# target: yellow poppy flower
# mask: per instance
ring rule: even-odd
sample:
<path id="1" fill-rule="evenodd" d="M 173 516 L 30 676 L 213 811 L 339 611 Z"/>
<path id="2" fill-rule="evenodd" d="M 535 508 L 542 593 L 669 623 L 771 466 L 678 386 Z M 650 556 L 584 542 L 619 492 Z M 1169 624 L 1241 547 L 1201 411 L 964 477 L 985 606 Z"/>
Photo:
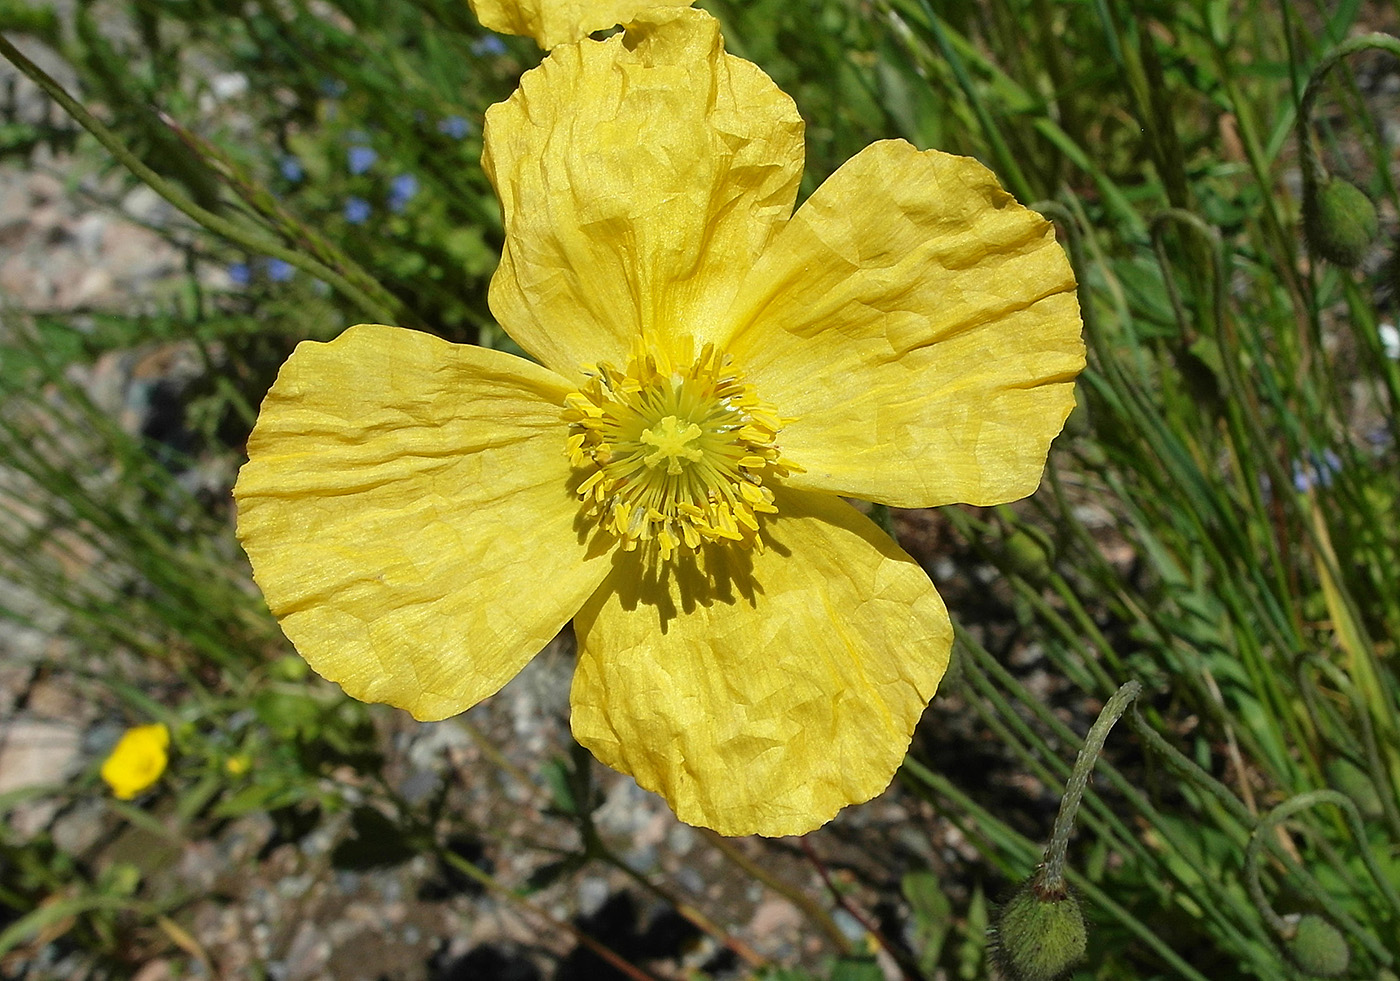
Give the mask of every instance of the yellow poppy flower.
<path id="1" fill-rule="evenodd" d="M 653 7 L 688 6 L 693 0 L 469 0 L 470 7 L 484 27 L 499 33 L 532 37 L 542 48 L 549 49 L 564 43 L 578 41 L 595 32 L 630 22 L 640 11 Z"/>
<path id="2" fill-rule="evenodd" d="M 124 733 L 101 766 L 100 775 L 119 800 L 130 800 L 153 785 L 163 773 L 168 763 L 167 752 L 170 740 L 168 729 L 163 723 L 156 723 L 130 728 Z"/>
<path id="3" fill-rule="evenodd" d="M 690 9 L 646 12 L 623 36 L 557 47 L 486 120 L 484 165 L 502 201 L 507 242 L 489 296 L 499 322 L 539 363 L 387 326 L 357 325 L 332 342 L 300 344 L 266 396 L 236 488 L 239 534 L 270 607 L 310 666 L 358 698 L 395 704 L 426 720 L 457 714 L 498 690 L 573 617 L 579 652 L 571 696 L 572 732 L 600 759 L 664 796 L 682 820 L 729 834 L 801 834 L 886 788 L 946 667 L 953 632 L 942 602 L 923 570 L 841 495 L 906 507 L 1013 501 L 1037 488 L 1048 447 L 1070 410 L 1083 350 L 1073 274 L 1046 220 L 1016 203 L 978 162 L 887 140 L 855 156 L 793 213 L 803 159 L 803 128 L 794 104 L 755 65 L 726 54 L 714 19 Z"/>

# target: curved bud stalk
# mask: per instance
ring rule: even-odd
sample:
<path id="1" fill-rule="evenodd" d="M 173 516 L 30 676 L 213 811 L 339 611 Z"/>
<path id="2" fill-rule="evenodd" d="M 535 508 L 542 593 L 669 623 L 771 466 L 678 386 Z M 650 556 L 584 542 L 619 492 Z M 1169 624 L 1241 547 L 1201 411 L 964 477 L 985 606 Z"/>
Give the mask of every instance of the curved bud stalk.
<path id="1" fill-rule="evenodd" d="M 1073 767 L 1041 865 L 998 911 L 991 931 L 992 953 L 1005 976 L 1012 981 L 1055 981 L 1082 959 L 1087 949 L 1087 930 L 1082 911 L 1065 878 L 1067 849 L 1083 794 L 1110 730 L 1142 690 L 1140 682 L 1131 681 L 1121 686 L 1105 705 L 1087 735 Z"/>
<path id="2" fill-rule="evenodd" d="M 1303 972 L 1320 977 L 1337 977 L 1346 973 L 1352 956 L 1343 932 L 1362 946 L 1381 964 L 1390 967 L 1395 959 L 1373 934 L 1362 926 L 1307 870 L 1290 861 L 1285 861 L 1291 884 L 1305 894 L 1326 916 L 1310 912 L 1291 920 L 1280 915 L 1266 897 L 1261 879 L 1260 856 L 1266 844 L 1278 848 L 1276 839 L 1283 822 L 1297 813 L 1320 804 L 1334 804 L 1343 810 L 1363 862 L 1393 909 L 1399 909 L 1397 892 L 1371 851 L 1359 812 L 1350 798 L 1333 790 L 1316 790 L 1294 796 L 1270 811 L 1256 824 L 1245 851 L 1245 882 L 1253 904 L 1275 933 L 1280 944 Z"/>
<path id="3" fill-rule="evenodd" d="M 1339 266 L 1351 268 L 1361 263 L 1380 231 L 1376 207 L 1365 192 L 1348 181 L 1332 177 L 1324 164 L 1313 140 L 1311 125 L 1315 103 L 1328 74 L 1343 58 L 1363 50 L 1382 50 L 1400 56 L 1400 40 L 1386 34 L 1374 33 L 1350 40 L 1333 48 L 1314 69 L 1304 93 L 1297 121 L 1299 148 L 1303 171 L 1303 205 L 1304 235 L 1312 252 Z"/>

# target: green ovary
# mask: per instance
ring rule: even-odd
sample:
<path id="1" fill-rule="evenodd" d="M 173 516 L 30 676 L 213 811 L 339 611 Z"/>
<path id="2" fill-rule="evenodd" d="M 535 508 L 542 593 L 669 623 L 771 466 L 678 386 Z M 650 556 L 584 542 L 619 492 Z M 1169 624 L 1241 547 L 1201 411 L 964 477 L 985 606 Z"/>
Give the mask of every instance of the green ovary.
<path id="1" fill-rule="evenodd" d="M 644 457 L 644 463 L 649 467 L 655 467 L 665 462 L 668 475 L 676 476 L 682 473 L 682 460 L 694 463 L 704 458 L 704 451 L 692 445 L 703 434 L 701 428 L 693 423 L 685 424 L 675 416 L 668 415 L 655 425 L 641 434 L 641 442 L 653 446 L 656 450 Z"/>

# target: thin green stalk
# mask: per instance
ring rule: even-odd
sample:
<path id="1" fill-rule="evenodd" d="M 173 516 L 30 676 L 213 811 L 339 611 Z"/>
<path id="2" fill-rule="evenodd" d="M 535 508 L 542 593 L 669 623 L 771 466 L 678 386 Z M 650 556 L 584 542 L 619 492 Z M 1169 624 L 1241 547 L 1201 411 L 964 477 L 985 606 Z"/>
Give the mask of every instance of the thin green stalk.
<path id="1" fill-rule="evenodd" d="M 1015 752 L 1036 778 L 1051 786 L 1073 775 L 1072 767 L 1059 758 L 1050 745 L 1021 718 L 1016 706 L 1002 695 L 982 672 L 981 662 L 988 659 L 979 655 L 969 660 L 965 654 L 965 679 L 976 691 L 970 701 L 973 709 L 1003 745 Z M 1101 839 L 1125 853 L 1131 853 L 1141 862 L 1155 865 L 1155 858 L 1115 812 L 1098 798 L 1092 801 L 1090 822 Z M 970 651 L 970 644 L 964 636 L 960 645 L 964 652 Z"/>
<path id="2" fill-rule="evenodd" d="M 1400 58 L 1400 39 L 1384 33 L 1370 33 L 1346 41 L 1333 47 L 1315 66 L 1310 76 L 1299 107 L 1298 126 L 1299 155 L 1303 166 L 1304 180 L 1314 188 L 1324 179 L 1327 172 L 1313 139 L 1311 122 L 1316 103 L 1327 77 L 1339 62 L 1353 54 L 1365 50 L 1380 49 Z"/>
<path id="3" fill-rule="evenodd" d="M 769 963 L 751 947 L 732 935 L 717 924 L 695 905 L 686 901 L 633 868 L 599 840 L 601 847 L 599 856 L 606 864 L 619 871 L 645 891 L 672 909 L 700 930 L 731 951 L 751 968 L 760 968 Z"/>
<path id="4" fill-rule="evenodd" d="M 1195 851 L 1179 838 L 1179 829 L 1168 823 L 1139 790 L 1111 765 L 1104 763 L 1102 769 L 1114 789 L 1125 796 L 1135 812 L 1150 822 L 1154 829 L 1193 872 L 1196 884 L 1208 892 L 1210 901 L 1219 912 L 1242 913 L 1217 875 L 1212 876 Z M 995 675 L 1002 684 L 1015 693 L 1020 703 L 1035 712 L 1066 742 L 1075 742 L 1079 738 L 1035 700 L 979 645 L 962 635 L 961 648 L 974 656 L 966 669 L 968 678 L 975 683 L 980 669 Z M 1142 847 L 1139 837 L 1126 829 L 1119 818 L 1100 800 L 1093 798 L 1090 803 L 1096 810 L 1095 826 L 1101 819 L 1118 828 L 1118 847 L 1135 854 L 1145 867 L 1157 866 L 1165 883 L 1175 875 L 1163 862 L 1161 854 L 1149 852 Z M 1248 942 L 1229 918 L 1223 916 L 1216 918 L 1222 929 L 1237 936 L 1243 944 Z M 1004 704 L 997 712 L 1001 717 L 1015 719 L 1015 710 Z M 978 694 L 990 700 L 997 700 L 995 690 L 986 685 Z M 975 706 L 994 730 L 1001 730 L 1001 724 Z M 1003 735 L 1002 741 L 1013 748 L 1018 746 L 1016 739 Z M 1239 838 L 1243 842 L 1246 829 L 1252 826 L 1251 818 L 1243 824 Z M 1248 917 L 1240 916 L 1244 929 L 1255 925 Z"/>
<path id="5" fill-rule="evenodd" d="M 1175 775 L 1199 788 L 1204 790 L 1233 818 L 1244 828 L 1252 828 L 1255 824 L 1255 817 L 1230 790 L 1174 747 L 1144 719 L 1135 707 L 1129 718 L 1129 723 L 1137 734 L 1162 760 Z"/>
<path id="6" fill-rule="evenodd" d="M 1329 790 L 1314 790 L 1294 797 L 1277 806 L 1260 820 L 1246 847 L 1245 860 L 1246 875 L 1252 893 L 1258 892 L 1257 904 L 1261 913 L 1274 924 L 1277 919 L 1256 881 L 1259 876 L 1259 855 L 1261 848 L 1272 845 L 1274 829 L 1294 813 L 1321 803 L 1331 803 L 1343 809 L 1352 825 L 1354 838 L 1369 871 L 1381 886 L 1395 909 L 1400 910 L 1400 901 L 1371 853 L 1360 817 L 1352 800 L 1337 792 Z M 1284 858 L 1288 871 L 1303 885 L 1308 896 L 1322 908 L 1330 918 L 1349 933 L 1377 959 L 1389 967 L 1395 959 L 1375 936 L 1355 919 L 1307 870 L 1290 859 Z"/>
<path id="7" fill-rule="evenodd" d="M 1112 680 L 1100 661 L 1104 660 L 1116 667 L 1121 667 L 1116 653 L 1083 607 L 1074 591 L 1048 561 L 1044 570 L 1044 582 L 1064 603 L 1074 621 L 1072 626 L 1042 594 L 1041 584 L 1028 581 L 1011 568 L 1003 555 L 987 550 L 988 557 L 999 566 L 1011 587 L 1064 642 L 1078 657 L 1066 657 L 1058 646 L 1051 646 L 1047 652 L 1078 687 L 1093 691 L 1095 684 L 1105 690 L 1114 688 Z M 943 513 L 962 536 L 975 543 L 993 534 L 992 526 L 964 510 L 948 509 Z M 1006 522 L 1014 534 L 1026 527 L 1008 509 Z"/>
<path id="8" fill-rule="evenodd" d="M 1273 187 L 1271 168 L 1259 136 L 1260 126 L 1256 118 L 1253 104 L 1242 94 L 1234 72 L 1240 61 L 1237 55 L 1227 50 L 1211 35 L 1210 39 L 1215 68 L 1223 88 L 1223 99 L 1233 108 L 1240 141 L 1253 177 L 1260 188 Z M 1295 237 L 1286 230 L 1274 195 L 1266 193 L 1262 197 L 1261 206 L 1264 226 L 1275 247 L 1274 262 L 1284 282 L 1297 301 L 1308 297 L 1312 292 L 1298 276 Z"/>
<path id="9" fill-rule="evenodd" d="M 808 837 L 804 835 L 798 839 L 799 847 L 817 873 L 833 902 L 853 918 L 899 967 L 905 981 L 928 981 L 927 977 L 907 951 L 891 941 L 880 927 L 853 905 L 833 881 L 825 864 L 817 855 Z"/>
<path id="10" fill-rule="evenodd" d="M 946 61 L 976 117 L 995 159 L 997 172 L 1005 179 L 1015 197 L 1023 201 L 1036 197 L 1017 160 L 975 86 L 959 53 L 953 45 L 941 19 L 926 0 L 918 0 L 940 55 Z"/>
<path id="11" fill-rule="evenodd" d="M 1091 727 L 1077 756 L 1052 831 L 1044 862 L 1044 883 L 1047 891 L 1054 892 L 1063 890 L 1068 843 L 1074 829 L 1075 819 L 1087 784 L 1110 731 L 1130 704 L 1142 691 L 1141 683 L 1129 680 L 1108 701 Z"/>
<path id="12" fill-rule="evenodd" d="M 938 50 L 936 54 L 926 49 L 914 53 L 925 63 L 931 56 L 942 66 L 950 70 L 991 149 L 998 173 L 1004 178 L 1016 197 L 1024 201 L 1035 197 L 1019 165 L 973 83 L 964 61 L 938 16 L 925 0 L 915 0 L 923 17 L 923 25 L 933 38 Z M 889 0 L 877 0 L 887 19 L 896 15 Z M 901 37 L 901 42 L 912 39 Z"/>

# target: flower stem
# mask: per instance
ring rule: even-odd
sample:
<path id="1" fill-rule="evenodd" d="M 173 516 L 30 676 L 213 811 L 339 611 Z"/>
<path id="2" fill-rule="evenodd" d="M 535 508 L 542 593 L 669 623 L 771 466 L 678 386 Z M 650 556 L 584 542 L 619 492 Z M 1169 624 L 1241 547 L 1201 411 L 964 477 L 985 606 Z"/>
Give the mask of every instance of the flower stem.
<path id="1" fill-rule="evenodd" d="M 1342 808 L 1346 815 L 1363 861 L 1394 907 L 1396 903 L 1396 893 L 1371 853 L 1360 816 L 1350 798 L 1336 791 L 1321 789 L 1297 795 L 1274 808 L 1259 821 L 1245 851 L 1245 877 L 1251 898 L 1260 913 L 1280 935 L 1286 936 L 1289 928 L 1268 902 L 1260 882 L 1259 855 L 1263 847 L 1272 846 L 1272 831 L 1294 813 L 1322 803 L 1330 803 Z M 1323 910 L 1334 922 L 1353 936 L 1378 960 L 1388 967 L 1395 959 L 1373 934 L 1354 919 L 1308 871 L 1282 855 L 1287 870 L 1297 883 Z"/>
<path id="2" fill-rule="evenodd" d="M 1129 716 L 1129 724 L 1150 749 L 1155 752 L 1172 772 L 1210 794 L 1231 816 L 1245 828 L 1252 828 L 1256 819 L 1246 806 L 1223 784 L 1217 780 L 1173 746 L 1147 722 L 1135 708 Z"/>
<path id="3" fill-rule="evenodd" d="M 1142 685 L 1133 679 L 1120 687 L 1104 706 L 1090 730 L 1077 757 L 1053 827 L 1050 841 L 1045 852 L 1042 885 L 1047 894 L 1065 889 L 1065 866 L 1068 843 L 1074 828 L 1076 815 L 1091 773 L 1111 729 L 1131 703 L 1142 692 Z"/>
<path id="4" fill-rule="evenodd" d="M 577 941 L 632 981 L 658 981 L 654 975 L 639 968 L 573 924 L 552 916 L 548 911 L 517 893 L 474 864 L 449 849 L 442 849 L 439 853 L 442 860 L 492 892 L 549 923 L 552 927 L 570 934 Z"/>
<path id="5" fill-rule="evenodd" d="M 1312 137 L 1311 121 L 1315 104 L 1328 74 L 1343 59 L 1362 50 L 1380 49 L 1400 58 L 1400 39 L 1384 33 L 1372 33 L 1351 39 L 1332 48 L 1313 69 L 1303 95 L 1298 116 L 1298 143 L 1305 188 L 1316 188 L 1328 175 Z"/>

